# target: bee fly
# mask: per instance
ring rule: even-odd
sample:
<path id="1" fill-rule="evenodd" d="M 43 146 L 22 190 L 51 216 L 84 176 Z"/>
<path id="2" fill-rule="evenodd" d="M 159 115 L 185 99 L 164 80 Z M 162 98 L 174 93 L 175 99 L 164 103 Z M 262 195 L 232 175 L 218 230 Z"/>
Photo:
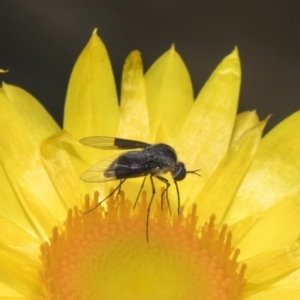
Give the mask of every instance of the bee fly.
<path id="1" fill-rule="evenodd" d="M 127 179 L 131 178 L 144 177 L 143 181 L 134 205 L 135 207 L 143 187 L 147 175 L 150 175 L 150 179 L 152 190 L 152 196 L 147 209 L 146 232 L 146 238 L 148 242 L 148 228 L 151 205 L 156 191 L 153 179 L 155 177 L 164 183 L 166 187 L 161 196 L 162 200 L 165 193 L 169 208 L 168 191 L 170 184 L 168 180 L 161 175 L 170 172 L 173 178 L 177 193 L 178 207 L 178 215 L 180 211 L 180 196 L 177 181 L 181 181 L 185 178 L 187 173 L 192 173 L 201 176 L 196 172 L 200 170 L 187 171 L 183 162 L 177 162 L 177 156 L 175 150 L 168 145 L 162 143 L 153 145 L 139 141 L 103 136 L 95 136 L 81 139 L 80 142 L 84 145 L 105 150 L 116 150 L 143 149 L 139 151 L 127 151 L 122 154 L 106 160 L 101 161 L 89 169 L 81 175 L 81 180 L 88 182 L 100 182 L 116 180 L 120 180 L 119 184 L 106 198 L 102 200 L 93 208 L 85 213 L 87 213 L 93 210 L 117 191 L 117 189 L 119 194 L 122 185 Z"/>

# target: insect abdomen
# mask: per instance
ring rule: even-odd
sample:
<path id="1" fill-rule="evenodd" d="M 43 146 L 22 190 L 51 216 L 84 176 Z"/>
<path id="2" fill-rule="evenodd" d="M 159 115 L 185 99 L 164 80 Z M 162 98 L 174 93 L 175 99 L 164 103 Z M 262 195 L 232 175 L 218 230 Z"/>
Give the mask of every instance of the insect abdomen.
<path id="1" fill-rule="evenodd" d="M 108 178 L 112 178 L 121 179 L 137 177 L 141 176 L 145 173 L 141 170 L 143 170 L 143 166 L 144 158 L 141 151 L 129 151 L 119 156 L 108 168 L 104 173 L 104 176 Z"/>

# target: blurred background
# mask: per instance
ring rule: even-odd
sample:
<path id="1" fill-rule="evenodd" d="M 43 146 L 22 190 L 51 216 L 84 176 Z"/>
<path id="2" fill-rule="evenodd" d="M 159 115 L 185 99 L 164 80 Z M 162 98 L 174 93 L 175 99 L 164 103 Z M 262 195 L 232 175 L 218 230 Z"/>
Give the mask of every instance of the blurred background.
<path id="1" fill-rule="evenodd" d="M 272 114 L 267 130 L 271 128 L 300 107 L 300 10 L 298 1 L 218 0 L 197 1 L 191 0 L 93 0 L 83 1 L 76 0 L 68 1 L 54 0 L 50 1 L 30 0 L 22 1 L 2 0 L 0 4 L 1 15 L 0 22 L 0 68 L 9 69 L 9 73 L 0 75 L 0 80 L 22 87 L 39 99 L 58 122 L 62 124 L 64 100 L 71 70 L 77 58 L 89 39 L 94 28 L 98 27 L 98 33 L 107 47 L 115 74 L 116 83 L 119 90 L 123 62 L 131 50 L 138 49 L 142 54 L 145 70 L 174 43 L 177 50 L 187 65 L 192 79 L 195 96 L 219 62 L 237 45 L 239 49 L 242 65 L 242 84 L 239 111 L 257 109 L 260 119 Z"/>

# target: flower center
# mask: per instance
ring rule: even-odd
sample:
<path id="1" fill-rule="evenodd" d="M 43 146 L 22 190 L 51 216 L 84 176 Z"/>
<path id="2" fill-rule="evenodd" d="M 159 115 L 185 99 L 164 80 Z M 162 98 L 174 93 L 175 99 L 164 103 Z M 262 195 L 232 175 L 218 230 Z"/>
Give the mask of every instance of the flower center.
<path id="1" fill-rule="evenodd" d="M 242 299 L 242 292 L 245 285 L 244 274 L 246 265 L 239 266 L 237 259 L 239 251 L 231 248 L 231 234 L 225 225 L 219 233 L 214 227 L 214 215 L 202 227 L 199 236 L 195 231 L 197 220 L 196 209 L 183 218 L 183 207 L 179 216 L 170 217 L 167 209 L 161 210 L 158 205 L 155 213 L 151 214 L 149 225 L 149 242 L 147 242 L 145 224 L 147 209 L 146 193 L 143 194 L 143 200 L 138 209 L 132 210 L 130 202 L 126 201 L 123 193 L 116 199 L 110 198 L 107 202 L 107 208 L 99 207 L 84 215 L 76 208 L 69 210 L 64 232 L 60 232 L 57 228 L 53 228 L 53 235 L 48 242 L 41 246 L 41 258 L 44 266 L 41 272 L 41 280 L 46 299 L 159 299 L 201 299 L 205 300 L 236 299 Z M 89 209 L 89 201 L 87 197 L 83 212 Z M 98 194 L 94 193 L 94 206 L 98 200 Z"/>

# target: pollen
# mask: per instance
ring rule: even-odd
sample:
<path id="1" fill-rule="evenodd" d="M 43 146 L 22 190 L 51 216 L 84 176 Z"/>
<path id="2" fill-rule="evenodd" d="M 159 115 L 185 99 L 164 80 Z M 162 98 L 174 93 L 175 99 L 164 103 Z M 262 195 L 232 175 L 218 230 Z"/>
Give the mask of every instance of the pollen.
<path id="1" fill-rule="evenodd" d="M 243 290 L 246 284 L 244 277 L 246 266 L 238 262 L 239 250 L 234 248 L 231 244 L 231 233 L 224 224 L 219 232 L 215 225 L 216 217 L 213 215 L 197 229 L 199 218 L 196 214 L 196 206 L 186 215 L 182 206 L 179 215 L 170 216 L 168 208 L 161 209 L 159 203 L 154 207 L 148 224 L 149 236 L 149 242 L 146 237 L 147 194 L 143 192 L 143 199 L 137 208 L 133 209 L 131 202 L 125 199 L 123 192 L 116 198 L 110 197 L 107 201 L 107 207 L 99 206 L 92 210 L 98 203 L 99 194 L 95 193 L 92 204 L 87 196 L 82 212 L 77 207 L 69 210 L 64 229 L 55 228 L 49 241 L 41 245 L 41 258 L 43 267 L 40 274 L 45 299 L 105 299 L 109 300 L 122 299 L 155 299 L 159 300 L 170 299 L 230 300 L 243 299 Z"/>

